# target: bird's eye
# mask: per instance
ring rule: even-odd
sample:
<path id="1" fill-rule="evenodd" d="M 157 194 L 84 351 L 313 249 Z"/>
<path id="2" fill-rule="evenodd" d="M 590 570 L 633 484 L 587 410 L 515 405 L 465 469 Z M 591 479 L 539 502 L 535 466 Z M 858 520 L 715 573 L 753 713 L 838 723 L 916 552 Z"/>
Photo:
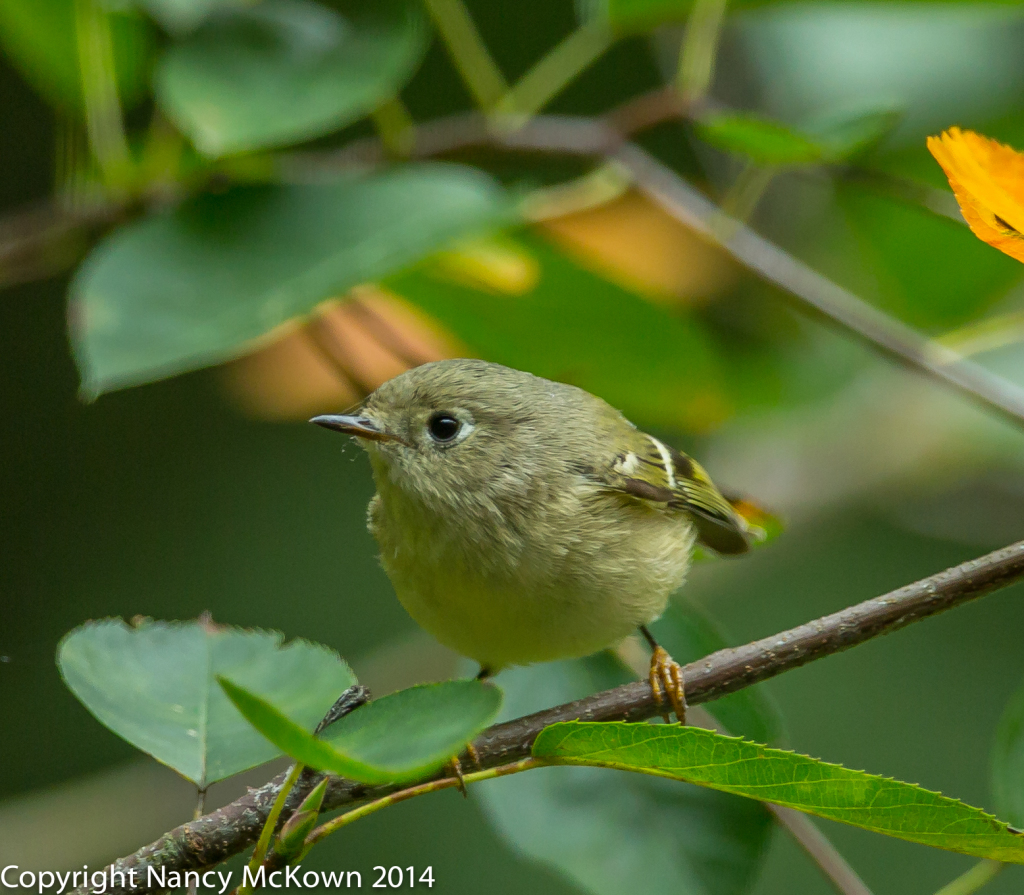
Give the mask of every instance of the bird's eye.
<path id="1" fill-rule="evenodd" d="M 442 443 L 448 443 L 455 439 L 461 428 L 461 422 L 450 413 L 446 412 L 439 412 L 431 416 L 428 422 L 428 430 L 435 441 Z"/>

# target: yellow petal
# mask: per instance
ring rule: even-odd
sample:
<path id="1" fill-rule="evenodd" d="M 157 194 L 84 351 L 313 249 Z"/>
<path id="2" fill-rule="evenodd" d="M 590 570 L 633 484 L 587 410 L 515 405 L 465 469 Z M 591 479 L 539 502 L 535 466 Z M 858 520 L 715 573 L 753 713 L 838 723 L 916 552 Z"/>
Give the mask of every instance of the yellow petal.
<path id="1" fill-rule="evenodd" d="M 1024 154 L 983 135 L 953 127 L 944 132 L 940 137 L 928 137 L 928 148 L 944 170 L 966 220 L 974 234 L 987 243 L 1024 263 Z"/>

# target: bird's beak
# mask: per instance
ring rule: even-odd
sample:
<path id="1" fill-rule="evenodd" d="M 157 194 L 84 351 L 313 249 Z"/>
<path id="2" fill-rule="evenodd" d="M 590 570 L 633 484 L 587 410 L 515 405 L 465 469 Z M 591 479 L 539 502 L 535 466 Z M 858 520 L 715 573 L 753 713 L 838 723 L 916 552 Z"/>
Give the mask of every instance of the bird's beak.
<path id="1" fill-rule="evenodd" d="M 309 421 L 320 426 L 360 438 L 375 441 L 401 441 L 398 437 L 387 432 L 381 428 L 377 422 L 366 417 L 344 415 L 327 414 L 314 417 Z"/>

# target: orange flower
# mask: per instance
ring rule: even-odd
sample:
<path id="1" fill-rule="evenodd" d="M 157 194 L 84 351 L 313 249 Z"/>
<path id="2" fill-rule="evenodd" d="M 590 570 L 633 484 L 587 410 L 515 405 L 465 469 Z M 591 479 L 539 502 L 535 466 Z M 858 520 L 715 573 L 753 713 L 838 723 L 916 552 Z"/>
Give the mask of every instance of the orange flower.
<path id="1" fill-rule="evenodd" d="M 930 136 L 927 140 L 928 148 L 943 169 L 951 185 L 964 217 L 974 234 L 987 243 L 1024 263 L 1024 154 L 983 135 L 952 126 L 939 137 Z"/>

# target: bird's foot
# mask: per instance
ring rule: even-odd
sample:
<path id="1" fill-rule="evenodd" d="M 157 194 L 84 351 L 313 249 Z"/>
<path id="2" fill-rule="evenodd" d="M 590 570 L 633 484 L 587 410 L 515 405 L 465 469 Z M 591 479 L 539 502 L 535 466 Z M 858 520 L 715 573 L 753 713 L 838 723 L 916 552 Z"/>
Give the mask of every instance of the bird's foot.
<path id="1" fill-rule="evenodd" d="M 452 758 L 446 766 L 448 772 L 447 776 L 455 778 L 456 782 L 456 787 L 461 793 L 464 798 L 469 798 L 465 784 L 461 762 L 457 756 Z"/>
<path id="2" fill-rule="evenodd" d="M 662 646 L 654 646 L 651 658 L 649 680 L 652 691 L 657 702 L 663 706 L 669 705 L 681 724 L 686 724 L 686 702 L 682 668 Z M 664 715 L 666 723 L 670 723 L 670 715 L 666 708 Z"/>

